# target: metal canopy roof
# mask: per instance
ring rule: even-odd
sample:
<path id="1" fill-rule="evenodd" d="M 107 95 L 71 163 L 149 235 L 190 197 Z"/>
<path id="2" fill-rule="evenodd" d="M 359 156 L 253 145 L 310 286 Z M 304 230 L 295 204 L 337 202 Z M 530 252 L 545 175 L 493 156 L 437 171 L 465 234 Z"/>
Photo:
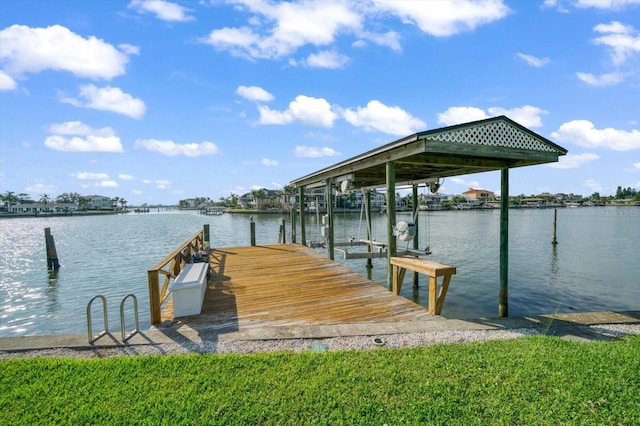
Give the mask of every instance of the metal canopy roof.
<path id="1" fill-rule="evenodd" d="M 348 179 L 357 188 L 371 188 L 384 187 L 386 182 L 386 163 L 390 161 L 395 162 L 395 181 L 398 186 L 419 183 L 440 178 L 546 163 L 557 162 L 559 156 L 567 154 L 567 150 L 517 123 L 505 116 L 491 118 L 422 132 L 411 135 L 295 180 L 291 181 L 291 185 L 297 187 L 313 187 L 325 184 L 326 179 L 331 179 L 335 184 Z"/>

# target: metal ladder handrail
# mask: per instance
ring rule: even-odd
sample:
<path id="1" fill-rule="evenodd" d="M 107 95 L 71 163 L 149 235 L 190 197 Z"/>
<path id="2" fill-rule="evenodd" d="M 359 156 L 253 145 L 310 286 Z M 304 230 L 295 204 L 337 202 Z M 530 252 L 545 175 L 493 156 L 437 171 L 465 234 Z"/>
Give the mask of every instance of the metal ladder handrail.
<path id="1" fill-rule="evenodd" d="M 93 344 L 97 340 L 107 334 L 108 334 L 108 321 L 107 304 L 107 300 L 105 296 L 101 295 L 96 295 L 88 302 L 87 309 L 87 318 L 88 336 L 89 344 Z M 92 327 L 91 306 L 94 300 L 98 299 L 98 298 L 102 300 L 103 306 L 104 330 L 94 337 L 93 338 Z"/>
<path id="2" fill-rule="evenodd" d="M 109 334 L 107 300 L 105 296 L 101 295 L 96 295 L 87 303 L 87 331 L 89 344 L 92 344 L 105 335 Z M 130 293 L 130 294 L 125 295 L 121 302 L 120 307 L 121 330 L 123 343 L 124 343 L 140 331 L 139 326 L 139 322 L 137 298 L 134 294 Z M 97 299 L 101 299 L 103 306 L 103 313 L 104 329 L 95 336 L 93 337 L 91 308 L 92 304 Z M 124 307 L 125 301 L 129 298 L 133 298 L 134 307 L 134 312 L 135 328 L 126 336 L 125 325 Z"/>
<path id="3" fill-rule="evenodd" d="M 139 324 L 138 311 L 137 298 L 134 294 L 130 293 L 125 296 L 122 300 L 120 306 L 121 332 L 122 337 L 122 341 L 125 342 L 139 332 Z M 125 330 L 125 326 L 124 303 L 128 298 L 132 298 L 134 305 L 134 311 L 135 327 L 127 336 Z"/>

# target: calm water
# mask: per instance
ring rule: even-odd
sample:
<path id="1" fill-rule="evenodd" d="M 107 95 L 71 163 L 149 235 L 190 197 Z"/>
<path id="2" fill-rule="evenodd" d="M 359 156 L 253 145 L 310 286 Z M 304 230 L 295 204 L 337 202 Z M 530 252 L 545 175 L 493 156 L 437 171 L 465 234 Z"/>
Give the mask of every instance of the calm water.
<path id="1" fill-rule="evenodd" d="M 188 211 L 113 216 L 12 219 L 0 220 L 0 336 L 72 333 L 86 333 L 86 305 L 93 296 L 103 293 L 108 299 L 110 331 L 120 331 L 119 304 L 126 294 L 133 293 L 137 296 L 142 330 L 149 327 L 147 270 L 206 224 L 210 225 L 212 247 L 249 245 L 249 216 L 240 215 L 202 216 Z M 558 211 L 558 245 L 554 248 L 551 243 L 553 210 L 510 210 L 510 255 L 509 312 L 511 316 L 557 312 L 640 309 L 640 208 L 564 208 Z M 421 232 L 428 229 L 420 238 L 420 247 L 430 246 L 433 253 L 429 258 L 458 267 L 458 274 L 453 277 L 442 315 L 451 318 L 468 318 L 497 315 L 499 280 L 499 211 L 494 211 L 422 212 L 418 219 Z M 366 232 L 358 214 L 336 214 L 335 240 L 345 240 L 350 236 L 366 238 Z M 257 245 L 277 243 L 278 228 L 283 216 L 256 216 Z M 61 266 L 57 280 L 50 280 L 47 272 L 44 232 L 45 227 L 50 227 L 55 240 Z M 407 275 L 402 295 L 423 304 L 427 303 L 426 284 L 415 293 Z M 385 217 L 375 215 L 373 236 L 380 241 L 386 240 Z M 374 281 L 386 283 L 385 259 L 374 259 Z M 320 239 L 316 217 L 307 217 L 307 239 Z M 336 251 L 336 259 L 365 275 L 365 260 L 340 260 L 341 253 Z M 94 304 L 94 329 L 101 327 L 101 303 Z M 398 220 L 411 220 L 411 215 L 398 213 Z M 129 329 L 134 322 L 128 308 L 127 323 Z"/>

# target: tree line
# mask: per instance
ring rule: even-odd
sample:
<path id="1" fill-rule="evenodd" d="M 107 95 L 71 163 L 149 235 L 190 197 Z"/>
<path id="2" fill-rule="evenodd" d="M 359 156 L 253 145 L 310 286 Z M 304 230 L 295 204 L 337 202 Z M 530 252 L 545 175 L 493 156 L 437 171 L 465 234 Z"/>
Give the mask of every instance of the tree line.
<path id="1" fill-rule="evenodd" d="M 32 204 L 38 202 L 44 204 L 46 210 L 49 203 L 77 203 L 80 210 L 85 210 L 90 202 L 91 201 L 90 197 L 87 197 L 75 192 L 65 193 L 60 194 L 53 200 L 50 195 L 45 193 L 40 195 L 39 200 L 33 200 L 30 194 L 24 193 L 16 193 L 12 191 L 7 191 L 0 195 L 0 200 L 5 205 L 9 206 L 20 204 Z M 126 209 L 128 203 L 124 197 L 114 197 L 111 200 L 116 208 L 119 204 L 122 209 Z"/>

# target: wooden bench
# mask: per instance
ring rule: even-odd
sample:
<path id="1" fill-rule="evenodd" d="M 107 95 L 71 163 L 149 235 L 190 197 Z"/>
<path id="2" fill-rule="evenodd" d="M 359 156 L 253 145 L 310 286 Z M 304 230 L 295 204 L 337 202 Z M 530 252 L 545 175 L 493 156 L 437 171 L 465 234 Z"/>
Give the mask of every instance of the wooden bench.
<path id="1" fill-rule="evenodd" d="M 403 281 L 407 270 L 425 274 L 429 276 L 429 302 L 428 307 L 429 313 L 440 316 L 450 281 L 452 275 L 456 274 L 456 268 L 451 266 L 441 264 L 437 262 L 413 257 L 391 257 L 390 262 L 392 266 L 392 290 L 397 296 L 400 292 Z M 441 276 L 444 278 L 439 292 L 437 290 L 437 279 Z"/>
<path id="2" fill-rule="evenodd" d="M 208 263 L 201 262 L 185 264 L 184 267 L 169 287 L 173 297 L 173 305 L 174 317 L 180 317 L 200 314 L 201 312 L 207 285 Z"/>

